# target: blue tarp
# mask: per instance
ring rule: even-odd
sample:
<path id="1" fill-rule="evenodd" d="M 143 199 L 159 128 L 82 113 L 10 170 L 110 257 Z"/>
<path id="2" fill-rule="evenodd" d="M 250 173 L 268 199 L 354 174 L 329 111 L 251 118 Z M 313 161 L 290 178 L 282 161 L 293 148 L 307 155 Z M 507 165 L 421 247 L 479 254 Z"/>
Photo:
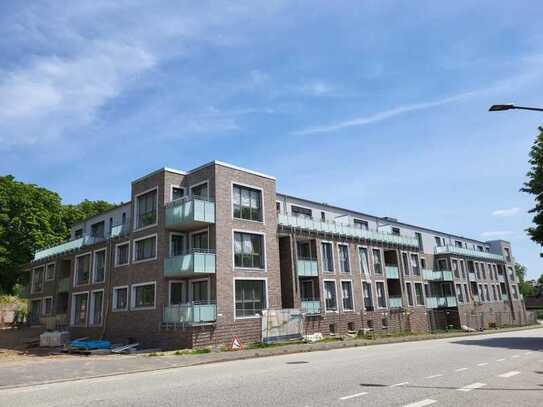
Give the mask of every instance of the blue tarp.
<path id="1" fill-rule="evenodd" d="M 73 348 L 90 350 L 99 349 L 110 349 L 111 347 L 111 342 L 106 340 L 74 340 L 70 342 L 70 344 Z"/>

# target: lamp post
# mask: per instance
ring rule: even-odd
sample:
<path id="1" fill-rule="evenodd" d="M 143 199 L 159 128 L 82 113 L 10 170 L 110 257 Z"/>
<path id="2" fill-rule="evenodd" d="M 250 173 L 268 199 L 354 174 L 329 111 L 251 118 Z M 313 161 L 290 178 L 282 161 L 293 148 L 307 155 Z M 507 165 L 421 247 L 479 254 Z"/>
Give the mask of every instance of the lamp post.
<path id="1" fill-rule="evenodd" d="M 511 104 L 495 104 L 497 105 L 492 105 L 488 110 L 492 112 L 496 111 L 515 110 L 521 110 L 538 111 L 543 112 L 543 108 L 529 107 L 518 106 Z"/>

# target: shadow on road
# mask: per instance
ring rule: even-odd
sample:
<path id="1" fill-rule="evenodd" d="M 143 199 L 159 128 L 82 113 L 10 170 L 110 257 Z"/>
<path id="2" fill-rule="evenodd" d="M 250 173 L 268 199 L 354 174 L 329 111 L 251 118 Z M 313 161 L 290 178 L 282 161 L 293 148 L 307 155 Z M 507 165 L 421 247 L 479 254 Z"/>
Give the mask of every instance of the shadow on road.
<path id="1" fill-rule="evenodd" d="M 492 338 L 472 340 L 465 339 L 452 342 L 450 343 L 463 345 L 484 347 L 497 348 L 503 348 L 519 350 L 543 351 L 543 337 L 508 337 L 506 338 Z"/>

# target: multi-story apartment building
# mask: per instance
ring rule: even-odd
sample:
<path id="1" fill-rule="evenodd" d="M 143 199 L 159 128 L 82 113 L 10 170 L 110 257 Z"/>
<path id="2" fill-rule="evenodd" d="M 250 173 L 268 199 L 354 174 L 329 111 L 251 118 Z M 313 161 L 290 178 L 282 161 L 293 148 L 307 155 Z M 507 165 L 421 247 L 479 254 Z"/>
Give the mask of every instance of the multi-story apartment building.
<path id="1" fill-rule="evenodd" d="M 515 280 L 510 244 L 504 241 L 482 242 L 378 217 L 276 193 L 275 177 L 215 161 L 187 172 L 163 168 L 132 182 L 131 201 L 73 226 L 70 241 L 38 252 L 28 270 L 31 275 L 29 305 L 31 323 L 68 327 L 73 336 L 103 337 L 116 341 L 136 340 L 149 345 L 163 347 L 196 346 L 228 343 L 234 334 L 246 341 L 259 340 L 261 336 L 261 312 L 265 309 L 299 308 L 304 316 L 305 332 L 341 333 L 370 329 L 423 331 L 440 326 L 464 324 L 478 328 L 495 324 L 522 324 L 525 320 L 525 309 Z"/>

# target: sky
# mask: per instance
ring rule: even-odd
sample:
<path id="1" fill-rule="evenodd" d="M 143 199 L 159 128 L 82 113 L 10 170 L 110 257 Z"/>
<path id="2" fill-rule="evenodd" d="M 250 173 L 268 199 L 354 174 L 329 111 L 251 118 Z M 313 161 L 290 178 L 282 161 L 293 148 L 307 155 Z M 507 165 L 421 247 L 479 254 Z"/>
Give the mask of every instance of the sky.
<path id="1" fill-rule="evenodd" d="M 163 166 L 186 170 L 216 159 L 276 176 L 278 191 L 481 240 L 505 239 L 511 241 L 517 261 L 527 266 L 530 279 L 543 273 L 539 246 L 531 242 L 524 231 L 531 224 L 532 197 L 519 191 L 526 178 L 529 150 L 543 120 L 543 113 L 516 111 L 488 113 L 489 105 L 496 103 L 543 106 L 543 33 L 541 29 L 542 1 L 359 1 L 170 1 L 116 2 L 95 0 L 83 2 L 0 2 L 0 172 L 57 191 L 68 204 L 88 198 L 117 202 L 130 200 L 130 181 Z"/>

